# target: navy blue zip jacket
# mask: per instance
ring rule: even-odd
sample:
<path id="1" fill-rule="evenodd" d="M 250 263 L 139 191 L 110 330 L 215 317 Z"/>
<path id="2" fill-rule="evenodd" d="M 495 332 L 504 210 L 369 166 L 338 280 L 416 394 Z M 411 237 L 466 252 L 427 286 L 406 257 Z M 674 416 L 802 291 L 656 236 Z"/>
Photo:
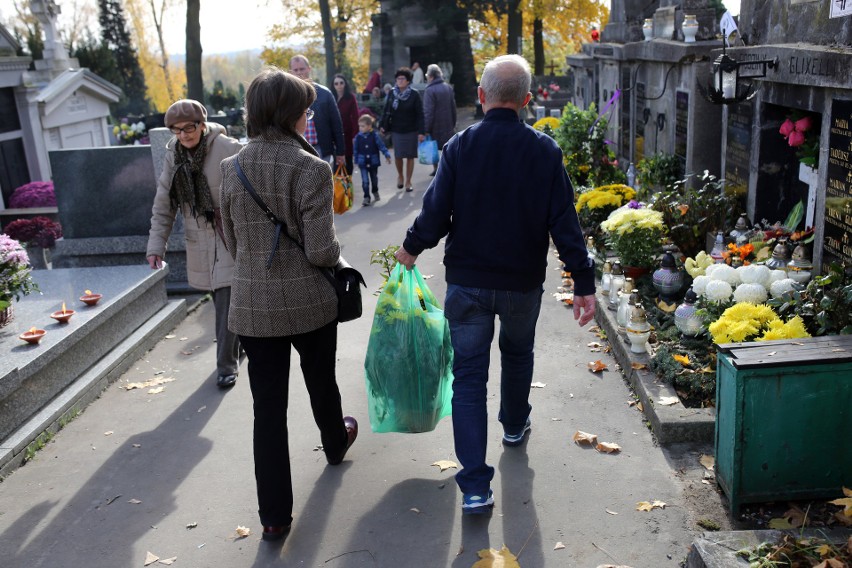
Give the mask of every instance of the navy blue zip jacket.
<path id="1" fill-rule="evenodd" d="M 434 247 L 446 235 L 444 262 L 447 282 L 456 285 L 502 290 L 527 291 L 540 287 L 545 280 L 549 236 L 553 241 L 566 268 L 573 275 L 576 295 L 580 296 L 594 294 L 594 261 L 589 257 L 574 206 L 573 188 L 564 168 L 562 152 L 554 140 L 520 121 L 517 113 L 511 109 L 498 108 L 489 110 L 483 121 L 454 136 L 445 146 L 436 176 L 424 196 L 422 210 L 408 231 L 403 246 L 411 255 L 419 255 L 424 249 Z"/>

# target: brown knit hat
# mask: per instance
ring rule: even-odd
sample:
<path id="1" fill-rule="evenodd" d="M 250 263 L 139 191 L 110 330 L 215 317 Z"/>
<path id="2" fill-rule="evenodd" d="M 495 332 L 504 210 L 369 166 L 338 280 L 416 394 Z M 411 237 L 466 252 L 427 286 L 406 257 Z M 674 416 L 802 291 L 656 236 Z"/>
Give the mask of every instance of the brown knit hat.
<path id="1" fill-rule="evenodd" d="M 207 111 L 205 107 L 197 101 L 189 99 L 183 99 L 177 101 L 170 106 L 166 112 L 164 121 L 167 128 L 171 128 L 174 124 L 182 122 L 202 122 L 206 121 L 207 115 Z"/>

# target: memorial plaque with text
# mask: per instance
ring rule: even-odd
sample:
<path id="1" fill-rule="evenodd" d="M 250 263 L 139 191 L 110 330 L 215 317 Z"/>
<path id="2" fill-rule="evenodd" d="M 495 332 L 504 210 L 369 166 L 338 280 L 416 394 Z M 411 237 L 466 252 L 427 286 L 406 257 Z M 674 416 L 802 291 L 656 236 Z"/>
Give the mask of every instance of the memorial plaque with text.
<path id="1" fill-rule="evenodd" d="M 685 170 L 687 150 L 688 131 L 689 109 L 689 92 L 677 90 L 676 95 L 675 136 L 674 153 L 680 158 Z"/>
<path id="2" fill-rule="evenodd" d="M 823 249 L 821 274 L 827 273 L 827 267 L 832 262 L 839 261 L 852 266 L 852 214 L 852 100 L 834 101 L 832 105 L 829 141 L 829 158 L 827 171 Z"/>
<path id="3" fill-rule="evenodd" d="M 728 106 L 727 137 L 727 146 L 725 152 L 725 185 L 728 191 L 742 197 L 747 193 L 749 177 L 749 163 L 751 151 L 752 107 L 750 101 Z"/>
<path id="4" fill-rule="evenodd" d="M 638 164 L 645 156 L 644 149 L 644 131 L 646 122 L 645 113 L 646 98 L 645 93 L 645 84 L 637 82 L 635 86 L 636 91 L 635 108 L 635 130 L 634 153 L 633 161 Z"/>

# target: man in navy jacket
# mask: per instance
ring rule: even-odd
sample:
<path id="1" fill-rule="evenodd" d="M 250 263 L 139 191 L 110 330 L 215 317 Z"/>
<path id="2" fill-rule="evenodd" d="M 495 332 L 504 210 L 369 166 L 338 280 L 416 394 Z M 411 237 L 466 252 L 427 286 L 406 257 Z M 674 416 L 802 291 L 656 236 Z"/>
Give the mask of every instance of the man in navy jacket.
<path id="1" fill-rule="evenodd" d="M 455 477 L 463 495 L 462 509 L 464 514 L 490 512 L 494 501 L 490 485 L 495 469 L 485 463 L 487 435 L 487 380 L 495 316 L 500 316 L 501 401 L 498 419 L 502 423 L 504 446 L 520 446 L 530 426 L 529 392 L 532 380 L 535 327 L 540 310 L 550 237 L 575 284 L 574 317 L 582 327 L 594 318 L 595 306 L 594 263 L 587 252 L 573 202 L 573 188 L 564 168 L 562 152 L 554 140 L 521 122 L 518 112 L 530 101 L 531 74 L 528 63 L 518 55 L 499 56 L 486 65 L 477 92 L 485 114 L 483 121 L 454 136 L 446 145 L 435 178 L 425 194 L 423 205 L 395 258 L 410 269 L 423 249 L 434 247 L 446 235 L 444 263 L 448 285 L 445 306 L 454 351 L 453 418 L 455 450 L 463 469 Z"/>
<path id="2" fill-rule="evenodd" d="M 310 108 L 314 111 L 313 122 L 317 138 L 316 144 L 310 140 L 322 158 L 330 163 L 333 155 L 338 165 L 345 164 L 345 147 L 342 121 L 335 97 L 328 88 L 313 81 L 311 77 L 312 69 L 307 58 L 302 55 L 294 55 L 290 61 L 290 72 L 302 79 L 312 83 L 316 91 L 316 99 Z"/>

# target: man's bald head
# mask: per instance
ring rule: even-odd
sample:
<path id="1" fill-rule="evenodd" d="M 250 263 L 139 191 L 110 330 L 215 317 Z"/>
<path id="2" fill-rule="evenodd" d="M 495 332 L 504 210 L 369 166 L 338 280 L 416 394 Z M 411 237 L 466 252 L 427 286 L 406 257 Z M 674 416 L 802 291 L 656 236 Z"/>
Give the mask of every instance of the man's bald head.
<path id="1" fill-rule="evenodd" d="M 480 82 L 480 86 L 488 103 L 493 106 L 501 106 L 510 105 L 519 108 L 524 106 L 531 87 L 531 73 L 529 65 L 525 59 L 518 55 L 504 55 L 496 58 L 486 64 Z"/>

